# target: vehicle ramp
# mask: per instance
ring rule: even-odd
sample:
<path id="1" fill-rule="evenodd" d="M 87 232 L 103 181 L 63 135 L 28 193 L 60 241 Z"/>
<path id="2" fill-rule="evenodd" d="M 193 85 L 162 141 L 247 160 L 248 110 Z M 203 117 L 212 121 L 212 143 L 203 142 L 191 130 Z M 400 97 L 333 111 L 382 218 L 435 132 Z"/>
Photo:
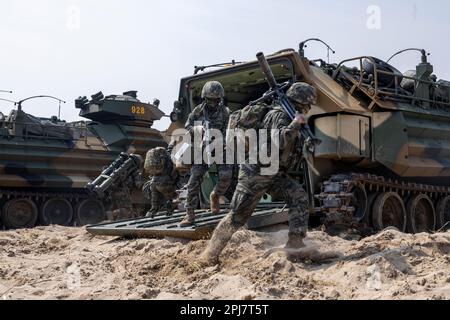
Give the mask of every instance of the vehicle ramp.
<path id="1" fill-rule="evenodd" d="M 204 210 L 200 210 L 196 211 L 196 225 L 189 227 L 180 227 L 179 225 L 185 215 L 185 211 L 176 211 L 173 216 L 169 217 L 162 215 L 153 218 L 143 218 L 88 226 L 87 231 L 93 235 L 122 237 L 131 238 L 162 238 L 169 237 L 196 240 L 205 239 L 209 238 L 216 227 L 230 210 L 221 210 L 221 214 L 213 215 L 210 211 Z M 288 222 L 288 210 L 283 203 L 271 203 L 258 206 L 246 227 L 251 230 L 257 230 L 263 228 Z"/>

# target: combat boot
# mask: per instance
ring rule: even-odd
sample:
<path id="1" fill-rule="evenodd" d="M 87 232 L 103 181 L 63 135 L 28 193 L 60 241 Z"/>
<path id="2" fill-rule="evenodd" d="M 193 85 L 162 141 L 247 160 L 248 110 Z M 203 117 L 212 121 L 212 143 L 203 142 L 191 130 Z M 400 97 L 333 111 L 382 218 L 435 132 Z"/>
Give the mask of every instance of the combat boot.
<path id="1" fill-rule="evenodd" d="M 298 249 L 305 248 L 306 246 L 304 242 L 305 234 L 303 233 L 298 233 L 290 232 L 288 241 L 285 247 L 287 249 Z"/>
<path id="2" fill-rule="evenodd" d="M 210 196 L 210 208 L 212 213 L 215 214 L 220 214 L 220 198 L 217 194 L 217 193 L 213 191 Z"/>
<path id="3" fill-rule="evenodd" d="M 166 215 L 168 217 L 172 217 L 174 214 L 174 210 L 169 210 L 171 209 L 167 210 Z"/>
<path id="4" fill-rule="evenodd" d="M 202 254 L 199 259 L 200 264 L 204 266 L 213 266 L 218 264 L 220 255 L 226 246 L 233 235 L 238 231 L 239 227 L 233 223 L 232 215 L 230 214 L 223 219 L 219 225 L 215 230 L 213 235 L 206 249 Z"/>
<path id="5" fill-rule="evenodd" d="M 289 239 L 284 250 L 281 251 L 286 252 L 287 258 L 290 261 L 294 263 L 301 262 L 309 261 L 316 262 L 320 262 L 337 258 L 339 254 L 335 252 L 321 252 L 313 246 L 309 245 L 308 246 L 303 242 L 306 236 L 306 232 L 289 232 Z"/>
<path id="6" fill-rule="evenodd" d="M 195 224 L 195 210 L 192 209 L 188 209 L 187 212 L 187 214 L 183 221 L 180 223 L 180 227 L 187 227 L 191 226 Z"/>

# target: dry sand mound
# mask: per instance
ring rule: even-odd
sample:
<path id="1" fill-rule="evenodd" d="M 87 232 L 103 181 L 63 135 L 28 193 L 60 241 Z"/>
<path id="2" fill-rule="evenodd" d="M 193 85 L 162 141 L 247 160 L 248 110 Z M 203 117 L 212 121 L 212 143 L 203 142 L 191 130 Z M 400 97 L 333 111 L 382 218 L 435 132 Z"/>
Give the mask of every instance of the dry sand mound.
<path id="1" fill-rule="evenodd" d="M 360 241 L 352 241 L 330 236 L 322 232 L 311 232 L 306 242 L 324 251 L 337 253 L 343 256 L 324 263 L 291 263 L 282 252 L 263 257 L 267 250 L 283 245 L 287 238 L 287 230 L 262 233 L 257 233 L 244 230 L 236 234 L 222 256 L 220 266 L 203 269 L 195 261 L 206 245 L 206 241 L 190 242 L 175 239 L 153 240 L 119 240 L 103 237 L 93 237 L 84 230 L 58 227 L 41 228 L 0 233 L 0 298 L 9 299 L 222 299 L 450 299 L 450 233 L 409 235 L 388 231 Z"/>

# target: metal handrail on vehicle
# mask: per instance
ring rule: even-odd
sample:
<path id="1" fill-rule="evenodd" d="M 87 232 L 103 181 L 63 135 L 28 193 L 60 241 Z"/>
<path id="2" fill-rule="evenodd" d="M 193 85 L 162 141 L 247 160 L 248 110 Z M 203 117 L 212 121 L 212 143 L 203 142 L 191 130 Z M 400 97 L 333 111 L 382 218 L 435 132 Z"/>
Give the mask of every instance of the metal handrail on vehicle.
<path id="1" fill-rule="evenodd" d="M 345 60 L 339 63 L 333 75 L 334 81 L 341 74 L 354 85 L 350 90 L 351 95 L 357 88 L 373 100 L 371 106 L 377 103 L 378 99 L 384 96 L 390 97 L 392 99 L 399 98 L 414 101 L 418 101 L 436 104 L 450 107 L 450 102 L 439 101 L 430 99 L 420 98 L 414 95 L 411 96 L 400 93 L 399 94 L 401 86 L 398 82 L 399 75 L 389 71 L 379 70 L 376 62 L 373 57 L 365 56 L 358 57 Z M 373 85 L 364 85 L 364 78 L 363 61 L 364 59 L 368 60 L 374 66 L 374 80 Z M 388 75 L 394 77 L 395 84 L 394 93 L 386 90 L 380 89 L 379 81 L 379 75 Z M 360 68 L 359 69 L 359 80 L 355 79 L 356 78 L 343 69 L 345 63 L 352 62 L 355 61 L 359 61 Z M 436 86 L 436 82 L 419 79 L 420 78 L 402 75 L 400 78 L 414 80 L 415 87 L 420 83 Z M 450 88 L 450 86 L 441 84 L 439 86 Z"/>
<path id="2" fill-rule="evenodd" d="M 13 122 L 5 120 L 0 120 L 0 128 L 10 130 L 10 124 L 24 125 L 24 131 L 23 129 L 24 134 L 19 135 L 15 135 L 7 134 L 2 136 L 16 137 L 25 139 L 32 138 L 43 138 L 49 140 L 62 141 L 73 140 L 77 140 L 73 138 L 67 139 L 62 138 L 47 136 L 45 129 L 43 135 L 37 134 L 30 134 L 28 127 L 33 126 L 39 126 L 43 127 L 46 125 L 42 124 L 29 122 L 21 122 L 13 121 Z M 81 133 L 85 138 L 87 143 L 88 129 L 85 127 L 79 127 Z"/>

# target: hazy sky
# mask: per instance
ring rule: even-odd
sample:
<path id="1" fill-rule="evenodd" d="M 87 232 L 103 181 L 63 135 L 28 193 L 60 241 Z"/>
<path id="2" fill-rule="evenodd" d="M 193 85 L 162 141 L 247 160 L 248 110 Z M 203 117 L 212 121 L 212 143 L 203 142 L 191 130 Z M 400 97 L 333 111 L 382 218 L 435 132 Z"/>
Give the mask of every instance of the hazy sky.
<path id="1" fill-rule="evenodd" d="M 178 97 L 180 78 L 192 74 L 194 65 L 204 65 L 235 60 L 244 61 L 253 60 L 257 51 L 270 53 L 286 48 L 297 48 L 300 41 L 310 37 L 319 37 L 331 44 L 338 53 L 331 60 L 336 61 L 360 55 L 371 55 L 386 59 L 398 50 L 408 47 L 424 47 L 432 53 L 430 59 L 439 78 L 450 79 L 449 45 L 450 23 L 448 17 L 450 2 L 446 0 L 416 0 L 376 1 L 354 0 L 340 1 L 322 0 L 226 0 L 187 0 L 183 1 L 115 0 L 0 0 L 0 89 L 14 90 L 14 95 L 0 93 L 0 97 L 18 99 L 37 94 L 51 94 L 67 100 L 62 113 L 63 119 L 78 120 L 73 100 L 81 95 L 91 95 L 101 90 L 106 94 L 115 94 L 134 89 L 139 91 L 139 97 L 144 101 L 161 100 L 161 108 L 168 113 L 172 110 L 173 103 Z M 57 103 L 45 100 L 26 103 L 26 111 L 42 117 L 57 114 Z M 402 71 L 413 68 L 420 59 L 416 53 L 408 53 L 392 62 Z M 311 58 L 326 58 L 326 50 L 317 44 L 312 44 L 306 54 Z M 7 114 L 12 106 L 0 101 L 0 111 Z M 157 124 L 158 129 L 166 129 L 166 120 Z"/>

